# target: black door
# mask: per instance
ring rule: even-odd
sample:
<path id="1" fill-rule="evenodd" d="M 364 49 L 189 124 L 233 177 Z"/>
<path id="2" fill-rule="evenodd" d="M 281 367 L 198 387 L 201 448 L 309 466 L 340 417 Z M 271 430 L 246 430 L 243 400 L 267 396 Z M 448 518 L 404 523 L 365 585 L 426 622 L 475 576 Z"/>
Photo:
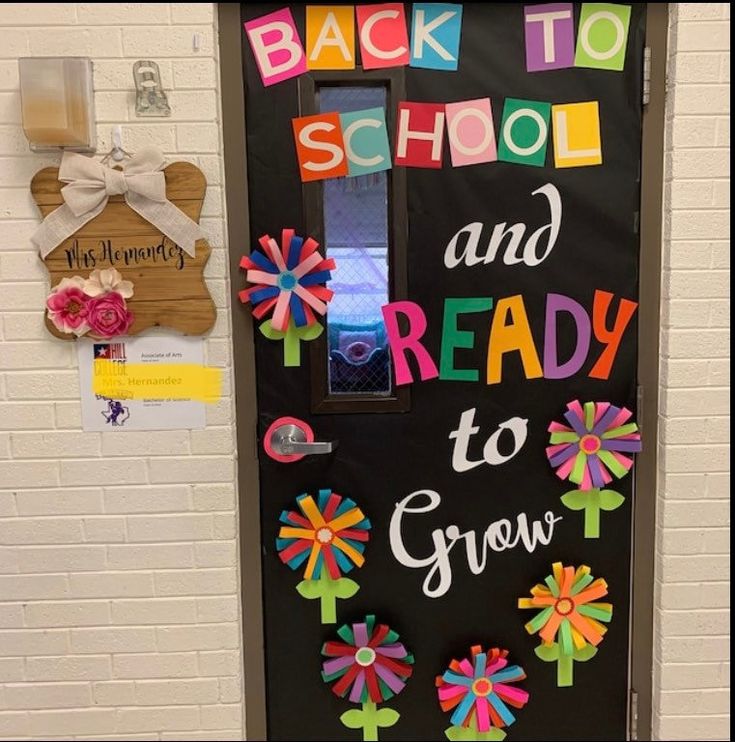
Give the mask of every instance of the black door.
<path id="1" fill-rule="evenodd" d="M 261 515 L 268 730 L 271 740 L 360 740 L 363 731 L 346 728 L 339 717 L 364 705 L 332 692 L 337 679 L 322 680 L 323 644 L 355 637 L 368 614 L 397 633 L 414 661 L 396 651 L 398 679 L 411 667 L 404 689 L 377 706 L 396 710 L 401 718 L 377 730 L 381 740 L 442 740 L 456 709 L 441 710 L 435 683 L 455 659 L 472 658 L 470 647 L 505 649 L 527 677 L 507 680 L 529 694 L 512 712 L 517 721 L 503 729 L 513 740 L 625 739 L 627 716 L 632 496 L 632 475 L 625 476 L 625 454 L 608 463 L 614 484 L 571 482 L 555 476 L 565 446 L 588 417 L 612 431 L 631 422 L 606 407 L 566 407 L 577 399 L 635 410 L 636 396 L 639 183 L 644 6 L 633 4 L 623 71 L 575 67 L 531 74 L 525 67 L 523 4 L 465 4 L 457 72 L 400 67 L 382 70 L 310 73 L 264 88 L 243 33 L 251 250 L 260 250 L 259 238 L 267 233 L 279 243 L 284 227 L 319 241 L 324 255 L 338 263 L 328 286 L 335 291 L 320 338 L 301 343 L 301 365 L 284 366 L 283 344 L 256 331 L 257 392 L 260 442 L 276 419 L 287 417 L 308 423 L 317 441 L 338 441 L 337 449 L 285 464 L 260 451 Z M 587 167 L 555 167 L 551 135 L 542 167 L 508 161 L 453 167 L 446 141 L 441 169 L 396 166 L 384 172 L 301 184 L 291 119 L 311 113 L 384 108 L 394 155 L 397 108 L 402 101 L 444 104 L 490 97 L 498 142 L 506 98 L 559 104 L 598 101 L 603 163 Z M 594 599 L 614 605 L 611 621 L 604 606 L 591 614 L 606 633 L 594 652 L 572 647 L 573 661 L 548 655 L 578 636 L 557 634 L 555 647 L 535 652 L 541 641 L 523 626 L 539 612 L 519 609 L 519 600 L 550 575 L 562 583 L 570 575 L 552 571 L 552 564 L 591 568 L 592 576 L 606 580 L 607 596 L 598 582 Z M 343 551 L 336 570 L 360 589 L 343 582 L 333 603 L 328 588 L 307 584 L 305 560 L 293 571 L 278 555 L 294 542 L 280 529 L 312 527 L 296 499 L 305 493 L 321 515 L 352 510 L 322 490 L 351 499 L 369 521 L 348 517 L 352 551 Z M 420 341 L 441 376 L 422 381 L 412 352 L 406 353 L 414 383 L 398 386 L 381 307 L 399 301 L 420 306 L 428 325 Z M 282 4 L 242 4 L 243 22 L 277 10 Z M 589 323 L 589 347 L 568 374 L 586 324 L 574 307 L 582 307 Z M 302 39 L 306 39 L 304 4 L 289 5 Z M 550 423 L 561 423 L 555 442 L 556 468 L 549 465 Z M 419 320 L 394 312 L 402 336 Z M 585 503 L 575 491 L 618 492 Z M 559 228 L 552 250 L 539 262 L 555 225 Z M 513 224 L 527 227 L 513 251 L 514 238 Z M 582 571 L 573 576 L 581 592 L 589 582 Z M 311 565 L 311 582 L 330 565 Z M 526 350 L 500 353 L 503 342 Z M 575 33 L 582 9 L 574 4 Z M 528 239 L 539 229 L 534 253 Z M 353 633 L 336 635 L 342 623 Z"/>

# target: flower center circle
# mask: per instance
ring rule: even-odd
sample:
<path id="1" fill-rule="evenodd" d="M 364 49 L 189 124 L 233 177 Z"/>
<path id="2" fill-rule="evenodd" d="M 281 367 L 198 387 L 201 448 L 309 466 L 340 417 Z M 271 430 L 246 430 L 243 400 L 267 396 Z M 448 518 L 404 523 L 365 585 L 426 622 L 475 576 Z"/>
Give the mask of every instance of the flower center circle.
<path id="1" fill-rule="evenodd" d="M 297 280 L 292 273 L 288 272 L 284 272 L 279 276 L 278 283 L 280 288 L 284 290 L 292 290 L 296 286 Z"/>
<path id="2" fill-rule="evenodd" d="M 376 653 L 374 649 L 369 647 L 362 647 L 356 652 L 355 657 L 357 664 L 363 667 L 367 667 L 373 664 L 376 657 Z"/>
<path id="3" fill-rule="evenodd" d="M 582 437 L 580 441 L 580 448 L 587 454 L 593 454 L 600 450 L 601 446 L 601 441 L 599 437 L 590 434 Z"/>
<path id="4" fill-rule="evenodd" d="M 560 615 L 564 616 L 569 615 L 574 609 L 574 602 L 569 598 L 560 598 L 555 605 L 555 609 Z"/>
<path id="5" fill-rule="evenodd" d="M 484 678 L 480 678 L 475 680 L 472 686 L 472 691 L 475 696 L 485 697 L 492 692 L 493 685 L 488 679 Z"/>
<path id="6" fill-rule="evenodd" d="M 79 313 L 81 309 L 81 304 L 73 300 L 69 302 L 66 308 L 68 313 L 75 315 Z"/>
<path id="7" fill-rule="evenodd" d="M 322 544 L 327 544 L 331 542 L 334 536 L 334 535 L 331 529 L 327 527 L 323 527 L 318 529 L 316 536 L 317 540 Z"/>

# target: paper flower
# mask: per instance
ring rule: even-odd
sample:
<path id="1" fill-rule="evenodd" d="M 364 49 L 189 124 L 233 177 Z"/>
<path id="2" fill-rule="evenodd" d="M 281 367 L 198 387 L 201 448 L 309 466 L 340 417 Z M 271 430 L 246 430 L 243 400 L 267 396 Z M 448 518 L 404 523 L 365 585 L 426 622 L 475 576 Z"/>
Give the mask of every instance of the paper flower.
<path id="1" fill-rule="evenodd" d="M 110 292 L 117 292 L 122 298 L 127 299 L 133 297 L 133 283 L 128 280 L 123 280 L 121 274 L 114 268 L 98 269 L 93 270 L 89 277 L 84 283 L 83 289 L 86 294 L 91 297 L 95 297 Z"/>
<path id="2" fill-rule="evenodd" d="M 272 312 L 270 323 L 273 330 L 287 332 L 291 317 L 296 328 L 313 325 L 317 321 L 314 312 L 325 315 L 328 303 L 333 298 L 333 292 L 326 288 L 326 282 L 331 279 L 330 271 L 337 269 L 334 259 L 325 259 L 318 251 L 319 244 L 310 237 L 305 240 L 295 234 L 293 229 L 283 229 L 281 247 L 267 234 L 258 239 L 263 251 L 255 251 L 241 259 L 240 266 L 247 270 L 246 278 L 253 286 L 240 292 L 240 301 L 253 304 L 253 316 L 258 320 Z"/>
<path id="3" fill-rule="evenodd" d="M 299 510 L 283 511 L 279 519 L 284 525 L 280 528 L 276 544 L 280 560 L 296 571 L 304 564 L 304 579 L 296 588 L 302 596 L 310 599 L 321 598 L 322 623 L 336 623 L 336 598 L 350 598 L 360 588 L 355 582 L 341 577 L 356 566 L 361 567 L 364 562 L 365 545 L 369 539 L 370 522 L 353 501 L 327 489 L 320 489 L 317 502 L 309 494 L 303 494 L 296 499 Z"/>
<path id="4" fill-rule="evenodd" d="M 46 301 L 46 305 L 49 319 L 58 330 L 65 333 L 72 333 L 78 336 L 83 335 L 90 330 L 87 321 L 87 307 L 88 297 L 83 290 L 85 280 L 78 275 L 71 278 L 63 278 L 51 291 Z"/>
<path id="5" fill-rule="evenodd" d="M 608 402 L 587 402 L 583 405 L 575 400 L 567 405 L 566 419 L 570 427 L 553 421 L 548 429 L 551 434 L 550 445 L 546 450 L 547 456 L 558 477 L 573 482 L 579 488 L 564 494 L 561 499 L 564 505 L 572 510 L 585 510 L 585 538 L 599 538 L 600 510 L 611 511 L 621 506 L 625 498 L 617 491 L 600 488 L 613 481 L 613 477 L 622 478 L 633 466 L 633 459 L 624 454 L 639 452 L 641 448 L 641 439 L 636 422 L 628 422 L 633 415 L 628 409 L 616 407 Z"/>
<path id="6" fill-rule="evenodd" d="M 600 488 L 613 481 L 610 472 L 617 478 L 622 478 L 632 467 L 634 460 L 623 454 L 641 452 L 641 441 L 637 425 L 633 422 L 627 422 L 632 416 L 632 412 L 625 408 L 619 408 L 607 402 L 586 402 L 583 406 L 576 400 L 567 405 L 568 410 L 564 416 L 570 427 L 554 421 L 549 427 L 551 445 L 547 449 L 547 456 L 558 477 L 575 483 L 582 489 Z"/>
<path id="7" fill-rule="evenodd" d="M 588 566 L 583 565 L 578 568 L 553 563 L 553 574 L 546 577 L 545 584 L 538 584 L 531 590 L 532 598 L 519 598 L 518 608 L 540 609 L 538 614 L 524 626 L 530 634 L 538 633 L 543 645 L 536 650 L 537 656 L 546 661 L 558 661 L 557 685 L 562 686 L 572 685 L 573 660 L 585 661 L 593 657 L 607 630 L 601 622 L 607 623 L 611 622 L 613 605 L 609 603 L 593 602 L 607 595 L 607 584 L 604 579 L 594 579 Z"/>
<path id="8" fill-rule="evenodd" d="M 484 652 L 480 645 L 471 647 L 471 657 L 460 660 L 452 660 L 447 671 L 435 679 L 441 708 L 445 711 L 453 710 L 450 722 L 454 725 L 445 731 L 447 739 L 502 740 L 505 736 L 501 729 L 511 725 L 516 719 L 508 707 L 522 708 L 528 701 L 529 695 L 525 690 L 508 685 L 525 679 L 526 674 L 520 666 L 508 664 L 508 650 L 496 648 Z"/>
<path id="9" fill-rule="evenodd" d="M 109 338 L 126 333 L 134 321 L 134 315 L 127 308 L 125 300 L 118 292 L 108 292 L 87 300 L 87 321 L 89 325 L 90 332 L 94 335 L 101 338 Z"/>
<path id="10" fill-rule="evenodd" d="M 345 712 L 341 717 L 342 723 L 349 728 L 363 728 L 363 740 L 378 740 L 377 728 L 392 726 L 399 719 L 399 714 L 391 708 L 377 709 L 376 705 L 389 699 L 403 690 L 407 680 L 412 675 L 414 658 L 399 640 L 399 635 L 384 624 L 376 624 L 375 615 L 368 615 L 363 622 L 342 625 L 337 633 L 342 641 L 327 641 L 322 647 L 322 655 L 329 658 L 322 663 L 322 679 L 331 685 L 332 691 L 341 698 L 348 697 L 351 702 L 362 704 L 362 709 Z"/>

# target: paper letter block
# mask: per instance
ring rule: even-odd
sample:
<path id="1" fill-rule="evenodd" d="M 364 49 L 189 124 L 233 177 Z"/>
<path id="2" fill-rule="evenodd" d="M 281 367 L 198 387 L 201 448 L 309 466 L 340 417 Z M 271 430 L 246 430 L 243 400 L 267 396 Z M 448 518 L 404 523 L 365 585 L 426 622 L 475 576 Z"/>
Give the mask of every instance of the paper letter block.
<path id="1" fill-rule="evenodd" d="M 390 148 L 384 111 L 382 107 L 368 109 L 340 114 L 340 119 L 348 165 L 349 176 L 357 176 L 391 169 Z"/>
<path id="2" fill-rule="evenodd" d="M 580 67 L 622 71 L 624 67 L 627 41 L 631 11 L 630 6 L 604 3 L 583 3 L 580 17 L 575 60 L 575 66 Z"/>
<path id="3" fill-rule="evenodd" d="M 426 316 L 422 308 L 414 302 L 408 301 L 398 301 L 381 306 L 393 363 L 396 385 L 404 385 L 413 382 L 413 376 L 406 357 L 407 350 L 411 352 L 419 367 L 419 374 L 422 381 L 436 378 L 439 374 L 437 367 L 424 345 L 420 342 L 427 329 L 427 321 Z M 408 326 L 408 333 L 402 337 L 397 317 L 399 313 L 405 316 Z"/>
<path id="4" fill-rule="evenodd" d="M 348 165 L 345 154 L 339 114 L 335 112 L 296 118 L 292 121 L 302 181 L 306 182 L 348 175 Z"/>
<path id="5" fill-rule="evenodd" d="M 574 67 L 574 44 L 573 9 L 572 3 L 555 3 L 529 6 L 524 7 L 525 21 L 525 38 L 527 71 L 531 72 Z"/>
<path id="6" fill-rule="evenodd" d="M 502 161 L 542 167 L 545 162 L 551 104 L 543 102 L 505 98 L 498 152 L 498 159 Z"/>
<path id="7" fill-rule="evenodd" d="M 355 69 L 354 6 L 306 6 L 306 43 L 308 68 L 312 70 Z"/>
<path id="8" fill-rule="evenodd" d="M 404 102 L 398 102 L 398 116 L 395 165 L 439 169 L 442 165 L 443 133 L 445 116 L 443 104 Z"/>
<path id="9" fill-rule="evenodd" d="M 244 27 L 250 43 L 264 86 L 269 86 L 304 73 L 307 69 L 304 51 L 291 12 L 288 8 L 280 10 L 244 23 Z"/>
<path id="10" fill-rule="evenodd" d="M 457 71 L 461 33 L 462 5 L 441 3 L 413 3 L 410 67 Z"/>
<path id="11" fill-rule="evenodd" d="M 376 5 L 357 6 L 356 10 L 361 52 L 362 65 L 365 70 L 408 65 L 410 55 L 405 12 L 403 3 L 388 3 Z"/>
<path id="12" fill-rule="evenodd" d="M 594 101 L 552 106 L 553 135 L 554 145 L 554 163 L 556 168 L 577 167 L 602 164 L 602 158 L 599 113 L 598 102 Z"/>
<path id="13" fill-rule="evenodd" d="M 492 113 L 491 103 L 489 98 L 478 99 L 446 104 L 446 118 L 452 165 L 456 167 L 474 164 L 491 162 L 497 160 L 497 153 Z"/>

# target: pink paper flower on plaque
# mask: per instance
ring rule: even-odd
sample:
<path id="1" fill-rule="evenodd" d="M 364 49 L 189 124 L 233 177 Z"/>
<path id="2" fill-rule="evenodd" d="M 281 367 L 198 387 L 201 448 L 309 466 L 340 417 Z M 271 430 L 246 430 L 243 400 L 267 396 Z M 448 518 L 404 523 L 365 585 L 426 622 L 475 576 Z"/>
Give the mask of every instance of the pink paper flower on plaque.
<path id="1" fill-rule="evenodd" d="M 78 336 L 84 335 L 89 330 L 88 317 L 88 306 L 89 298 L 83 291 L 85 280 L 77 275 L 71 278 L 63 278 L 52 290 L 46 301 L 49 319 L 58 330 L 65 333 L 72 333 Z"/>
<path id="2" fill-rule="evenodd" d="M 84 283 L 83 290 L 90 297 L 96 297 L 106 293 L 115 292 L 125 299 L 133 297 L 133 285 L 132 281 L 124 280 L 119 272 L 113 268 L 106 269 L 97 269 L 93 270 L 89 277 Z"/>
<path id="3" fill-rule="evenodd" d="M 319 244 L 310 237 L 303 239 L 291 229 L 283 229 L 280 248 L 275 240 L 267 234 L 258 239 L 263 252 L 255 250 L 241 259 L 240 266 L 247 270 L 246 278 L 253 286 L 240 292 L 240 301 L 253 304 L 253 317 L 260 319 L 272 312 L 270 323 L 273 330 L 284 332 L 288 330 L 291 318 L 296 328 L 314 325 L 317 321 L 314 312 L 323 315 L 327 312 L 327 304 L 335 294 L 326 287 L 326 282 L 331 279 L 331 270 L 337 269 L 334 259 L 325 259 L 318 251 Z"/>
<path id="4" fill-rule="evenodd" d="M 607 402 L 587 402 L 583 405 L 577 399 L 567 405 L 568 411 L 563 415 L 570 426 L 553 421 L 549 427 L 551 445 L 546 450 L 549 462 L 560 479 L 567 479 L 583 490 L 598 489 L 613 481 L 611 474 L 620 479 L 633 467 L 633 459 L 624 454 L 641 452 L 641 437 L 635 422 L 628 422 L 632 416 L 632 412 L 626 408 L 619 408 Z"/>
<path id="5" fill-rule="evenodd" d="M 128 309 L 124 298 L 118 292 L 109 292 L 87 300 L 87 321 L 91 333 L 101 338 L 110 338 L 114 336 L 125 334 L 133 323 L 134 315 Z"/>

